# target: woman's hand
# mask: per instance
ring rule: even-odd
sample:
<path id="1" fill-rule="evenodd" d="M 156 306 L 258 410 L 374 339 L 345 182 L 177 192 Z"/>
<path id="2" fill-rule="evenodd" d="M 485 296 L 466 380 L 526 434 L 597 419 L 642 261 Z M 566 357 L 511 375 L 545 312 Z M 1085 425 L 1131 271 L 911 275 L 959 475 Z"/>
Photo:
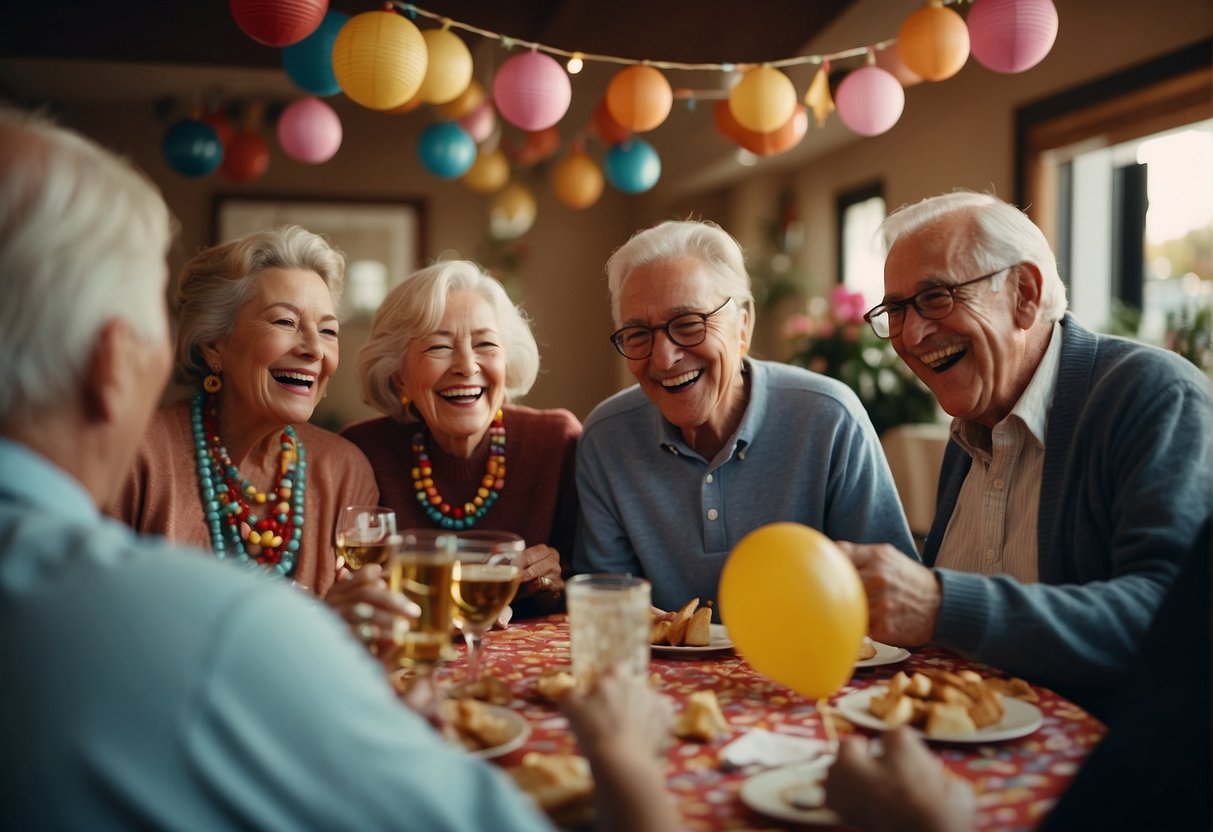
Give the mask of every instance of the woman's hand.
<path id="1" fill-rule="evenodd" d="M 556 595 L 563 591 L 564 586 L 559 551 L 549 546 L 541 544 L 526 548 L 518 559 L 522 570 L 521 582 L 516 598 L 522 598 L 541 593 Z"/>
<path id="2" fill-rule="evenodd" d="M 382 568 L 377 564 L 370 564 L 355 572 L 340 567 L 337 579 L 325 597 L 325 602 L 343 618 L 357 637 L 379 656 L 386 655 L 394 644 L 392 637 L 395 628 L 406 626 L 421 613 L 417 605 L 397 593 L 390 592 L 382 575 Z"/>

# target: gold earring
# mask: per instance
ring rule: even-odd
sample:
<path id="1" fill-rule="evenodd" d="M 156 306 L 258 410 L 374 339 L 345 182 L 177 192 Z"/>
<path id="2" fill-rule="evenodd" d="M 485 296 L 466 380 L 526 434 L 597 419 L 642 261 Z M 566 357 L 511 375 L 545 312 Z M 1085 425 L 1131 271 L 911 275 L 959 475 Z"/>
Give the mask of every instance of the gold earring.
<path id="1" fill-rule="evenodd" d="M 399 399 L 401 405 L 407 408 L 411 401 L 408 395 L 404 393 L 401 393 Z"/>
<path id="2" fill-rule="evenodd" d="M 217 369 L 212 368 L 212 372 L 204 378 L 203 385 L 204 390 L 210 394 L 216 394 L 222 387 L 222 380 Z"/>

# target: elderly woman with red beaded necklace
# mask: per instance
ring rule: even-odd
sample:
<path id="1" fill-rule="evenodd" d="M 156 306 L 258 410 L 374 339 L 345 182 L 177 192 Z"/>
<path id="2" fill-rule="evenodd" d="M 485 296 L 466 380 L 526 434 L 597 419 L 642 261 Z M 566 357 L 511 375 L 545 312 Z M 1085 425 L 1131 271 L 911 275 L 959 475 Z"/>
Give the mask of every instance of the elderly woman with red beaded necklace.
<path id="1" fill-rule="evenodd" d="M 364 400 L 387 416 L 350 426 L 341 433 L 362 449 L 374 468 L 383 504 L 395 510 L 400 526 L 498 530 L 516 533 L 525 541 L 522 582 L 513 611 L 520 616 L 557 610 L 562 600 L 563 576 L 562 559 L 571 555 L 577 511 L 573 464 L 580 423 L 567 409 L 539 410 L 506 403 L 528 392 L 539 370 L 538 350 L 527 319 L 509 299 L 500 283 L 472 262 L 457 260 L 435 264 L 406 277 L 387 297 L 373 319 L 370 336 L 358 355 L 358 373 Z"/>
<path id="2" fill-rule="evenodd" d="M 267 570 L 326 598 L 366 640 L 375 637 L 369 620 L 385 630 L 395 615 L 407 613 L 379 579 L 377 569 L 365 570 L 340 582 L 333 534 L 337 512 L 346 504 L 376 504 L 379 495 L 367 460 L 349 441 L 307 423 L 339 362 L 338 323 L 334 308 L 344 281 L 344 257 L 318 236 L 294 225 L 254 234 L 199 252 L 183 269 L 174 296 L 178 327 L 176 351 L 179 375 L 199 389 L 192 399 L 163 408 L 148 427 L 127 484 L 109 511 L 137 529 L 213 550 L 215 556 Z"/>

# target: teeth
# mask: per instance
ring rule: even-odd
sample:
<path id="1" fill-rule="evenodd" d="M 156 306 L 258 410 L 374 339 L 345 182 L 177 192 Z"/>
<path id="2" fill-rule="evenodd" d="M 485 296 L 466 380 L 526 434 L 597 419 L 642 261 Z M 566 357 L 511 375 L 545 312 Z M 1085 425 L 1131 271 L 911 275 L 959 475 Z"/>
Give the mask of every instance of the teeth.
<path id="1" fill-rule="evenodd" d="M 928 365 L 933 366 L 953 355 L 963 350 L 963 345 L 949 345 L 949 346 L 918 356 L 919 360 Z"/>
<path id="2" fill-rule="evenodd" d="M 679 376 L 669 379 L 662 380 L 661 383 L 664 387 L 669 388 L 676 387 L 689 382 L 699 377 L 701 370 L 694 370 Z"/>
<path id="3" fill-rule="evenodd" d="M 480 387 L 462 387 L 460 388 L 453 388 L 441 391 L 440 395 L 446 398 L 453 398 L 472 397 L 479 396 L 484 389 Z"/>
<path id="4" fill-rule="evenodd" d="M 288 380 L 295 381 L 309 385 L 313 384 L 315 380 L 315 376 L 310 374 L 295 372 L 274 372 L 273 377 L 278 380 Z"/>

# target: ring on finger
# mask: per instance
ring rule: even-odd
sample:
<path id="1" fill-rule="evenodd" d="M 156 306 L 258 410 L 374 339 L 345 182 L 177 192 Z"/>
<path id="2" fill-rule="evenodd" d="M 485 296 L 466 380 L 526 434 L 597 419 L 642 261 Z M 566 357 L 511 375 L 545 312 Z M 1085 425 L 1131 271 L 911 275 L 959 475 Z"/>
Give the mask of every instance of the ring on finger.
<path id="1" fill-rule="evenodd" d="M 365 622 L 370 620 L 374 613 L 374 608 L 371 604 L 364 601 L 361 601 L 353 605 L 352 610 L 353 615 L 358 619 Z"/>
<path id="2" fill-rule="evenodd" d="M 365 621 L 357 626 L 356 631 L 359 638 L 364 642 L 368 643 L 373 641 L 377 634 L 377 629 L 374 624 Z"/>

